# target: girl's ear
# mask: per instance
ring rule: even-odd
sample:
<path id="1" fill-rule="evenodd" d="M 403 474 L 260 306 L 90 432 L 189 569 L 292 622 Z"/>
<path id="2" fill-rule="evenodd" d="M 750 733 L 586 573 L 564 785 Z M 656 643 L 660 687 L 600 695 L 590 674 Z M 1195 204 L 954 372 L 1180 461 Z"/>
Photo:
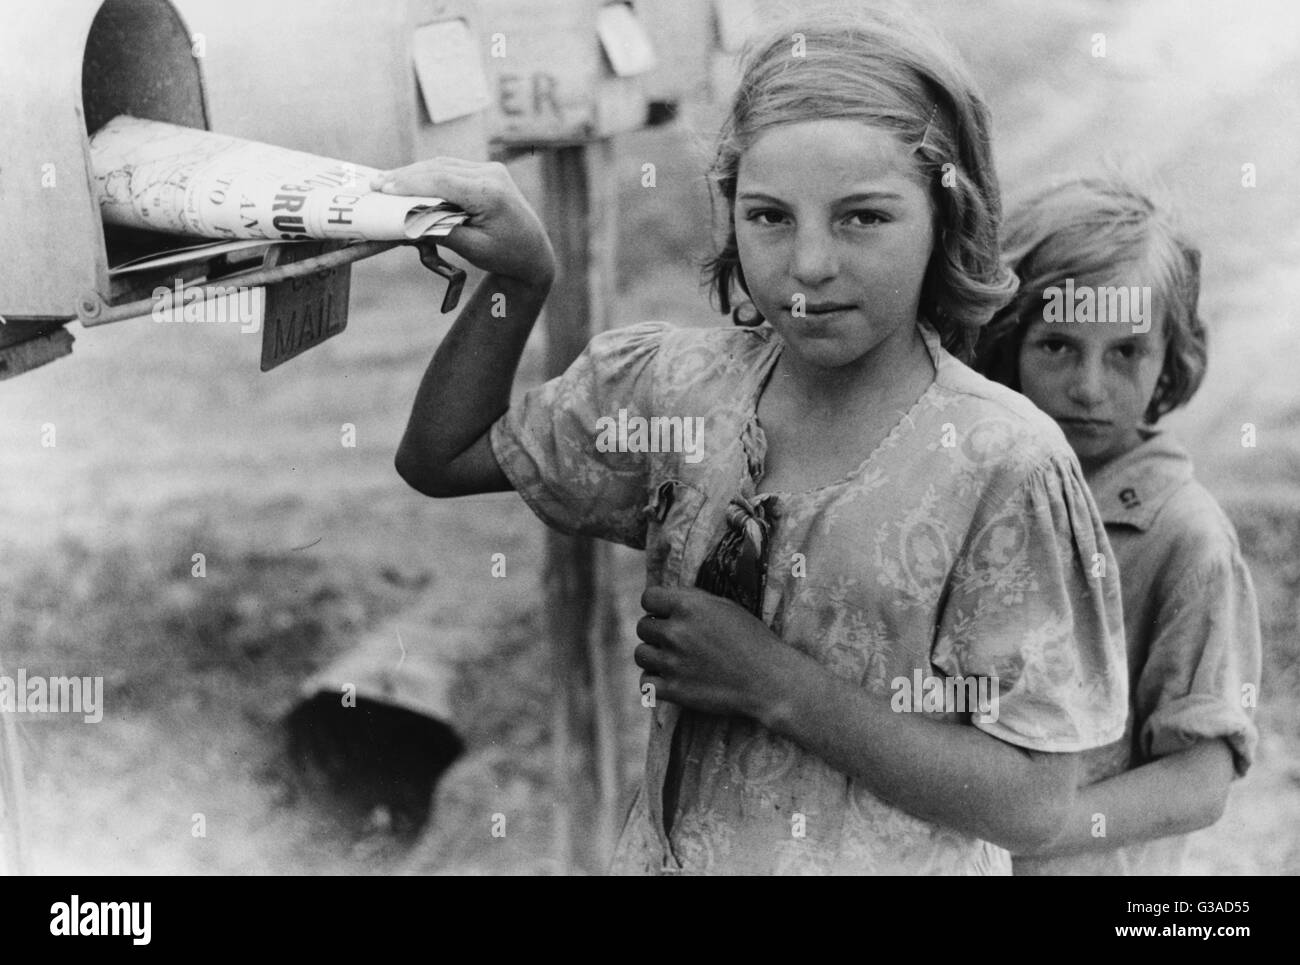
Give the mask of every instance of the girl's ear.
<path id="1" fill-rule="evenodd" d="M 1201 368 L 1199 373 L 1193 374 L 1189 369 L 1195 367 L 1186 340 L 1180 344 L 1173 336 L 1179 321 L 1166 314 L 1161 320 L 1161 329 L 1164 336 L 1163 359 L 1159 376 L 1144 416 L 1144 421 L 1149 425 L 1155 425 L 1159 419 L 1187 403 L 1195 393 L 1204 370 L 1203 342 L 1200 358 Z M 1201 324 L 1193 312 L 1192 324 L 1199 328 Z"/>
<path id="2" fill-rule="evenodd" d="M 753 317 L 746 318 L 741 315 L 741 309 L 737 307 L 730 312 L 733 325 L 740 327 L 755 327 L 761 324 L 763 320 L 762 316 L 756 313 Z"/>
<path id="3" fill-rule="evenodd" d="M 1143 416 L 1143 421 L 1148 425 L 1154 426 L 1163 415 L 1160 409 L 1160 403 L 1167 391 L 1169 384 L 1168 372 L 1162 371 L 1147 407 Z"/>
<path id="4" fill-rule="evenodd" d="M 746 327 L 754 327 L 765 323 L 765 318 L 753 303 L 744 272 L 737 253 L 735 272 L 736 283 L 746 297 L 751 299 L 750 306 L 752 313 L 747 316 L 741 314 L 742 305 L 733 310 L 733 320 L 739 325 Z"/>
<path id="5" fill-rule="evenodd" d="M 1160 374 L 1143 417 L 1147 425 L 1155 425 L 1160 418 L 1178 406 L 1179 402 L 1169 403 L 1169 397 L 1177 381 L 1176 362 L 1168 342 L 1166 342 L 1165 355 Z"/>

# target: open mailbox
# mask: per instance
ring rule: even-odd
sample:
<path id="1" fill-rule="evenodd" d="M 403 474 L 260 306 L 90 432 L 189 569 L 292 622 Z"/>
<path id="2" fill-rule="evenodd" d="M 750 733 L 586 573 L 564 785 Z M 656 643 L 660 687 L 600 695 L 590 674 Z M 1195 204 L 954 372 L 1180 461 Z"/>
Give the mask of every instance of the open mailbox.
<path id="1" fill-rule="evenodd" d="M 5 80 L 0 86 L 0 114 L 6 133 L 0 144 L 0 308 L 7 321 L 62 322 L 79 316 L 90 325 L 99 309 L 134 295 L 114 288 L 108 272 L 113 261 L 162 247 L 162 240 L 106 234 L 94 191 L 88 135 L 116 114 L 123 113 L 204 129 L 209 126 L 203 85 L 187 29 L 167 0 L 108 0 L 101 4 L 55 0 L 25 3 L 0 34 L 0 54 Z M 30 68 L 32 50 L 43 51 L 41 69 Z"/>
<path id="2" fill-rule="evenodd" d="M 350 263 L 391 247 L 391 243 L 271 243 L 144 272 L 113 272 L 122 263 L 180 247 L 179 236 L 105 225 L 96 198 L 89 137 L 119 113 L 242 137 L 379 167 L 397 166 L 438 152 L 485 158 L 487 143 L 480 112 L 488 100 L 473 29 L 472 0 L 417 0 L 342 8 L 339 3 L 166 0 L 15 0 L 0 34 L 0 297 L 0 379 L 69 353 L 72 339 L 62 326 L 74 318 L 90 326 L 149 313 L 150 294 L 179 280 L 201 286 L 208 297 L 225 283 L 266 287 L 263 370 L 338 332 L 346 323 Z M 445 98 L 447 77 L 473 69 L 480 71 L 481 103 Z M 359 48 L 366 56 L 348 59 L 312 40 L 331 35 Z M 267 353 L 281 311 L 298 327 Z"/>

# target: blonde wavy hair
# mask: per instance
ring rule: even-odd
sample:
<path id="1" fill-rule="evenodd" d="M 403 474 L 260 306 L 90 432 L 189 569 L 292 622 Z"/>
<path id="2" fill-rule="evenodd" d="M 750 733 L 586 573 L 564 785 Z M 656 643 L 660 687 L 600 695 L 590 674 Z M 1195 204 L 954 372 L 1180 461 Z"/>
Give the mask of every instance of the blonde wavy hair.
<path id="1" fill-rule="evenodd" d="M 720 133 L 710 175 L 715 211 L 721 196 L 726 216 L 726 239 L 705 266 L 705 281 L 722 312 L 744 326 L 762 322 L 756 312 L 732 311 L 734 288 L 749 296 L 733 223 L 740 157 L 762 132 L 777 125 L 817 119 L 853 119 L 892 132 L 911 152 L 919 182 L 928 185 L 934 213 L 935 243 L 922 286 L 919 312 L 935 326 L 948 350 L 963 360 L 969 358 L 980 328 L 1016 293 L 1017 277 L 1000 262 L 999 237 L 1001 198 L 990 146 L 990 116 L 982 97 L 955 52 L 911 16 L 864 4 L 822 4 L 783 20 L 752 41 L 744 54 L 741 83 Z M 802 55 L 793 55 L 792 38 L 801 34 Z"/>
<path id="2" fill-rule="evenodd" d="M 1208 331 L 1198 309 L 1202 253 L 1180 225 L 1171 192 L 1137 160 L 1110 158 L 1092 171 L 1066 174 L 1037 187 L 1015 206 L 1007 221 L 1006 265 L 1023 280 L 1018 294 L 980 334 L 974 367 L 989 378 L 1020 391 L 1019 357 L 1023 341 L 1034 319 L 1042 317 L 1044 290 L 1072 278 L 1079 283 L 1128 284 L 1136 280 L 1153 288 L 1156 311 L 1162 316 L 1166 353 L 1163 368 L 1143 417 L 1148 424 L 1155 424 L 1163 415 L 1189 401 L 1200 386 L 1207 367 Z"/>

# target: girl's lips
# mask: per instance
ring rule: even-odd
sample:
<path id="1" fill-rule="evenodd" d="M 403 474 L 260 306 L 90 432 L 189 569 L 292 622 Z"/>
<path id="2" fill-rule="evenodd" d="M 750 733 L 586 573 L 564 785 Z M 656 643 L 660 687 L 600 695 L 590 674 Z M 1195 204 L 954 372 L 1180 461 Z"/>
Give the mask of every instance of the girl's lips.
<path id="1" fill-rule="evenodd" d="M 804 338 L 818 338 L 829 337 L 832 333 L 832 328 L 827 319 L 821 316 L 809 316 L 807 317 L 790 319 L 789 330 L 792 335 Z"/>
<path id="2" fill-rule="evenodd" d="M 1085 435 L 1096 436 L 1105 434 L 1111 428 L 1111 422 L 1100 420 L 1061 417 L 1057 419 L 1058 423 L 1067 428 Z"/>

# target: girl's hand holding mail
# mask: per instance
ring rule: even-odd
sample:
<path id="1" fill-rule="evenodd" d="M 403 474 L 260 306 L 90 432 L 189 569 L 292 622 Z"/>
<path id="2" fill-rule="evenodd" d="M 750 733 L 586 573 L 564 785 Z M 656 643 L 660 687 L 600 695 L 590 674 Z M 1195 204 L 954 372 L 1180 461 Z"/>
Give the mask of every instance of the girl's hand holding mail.
<path id="1" fill-rule="evenodd" d="M 555 275 L 555 256 L 543 225 L 514 182 L 504 164 L 439 157 L 382 173 L 372 181 L 372 188 L 387 194 L 440 197 L 466 210 L 470 218 L 438 242 L 482 270 L 538 288 L 548 289 Z"/>

